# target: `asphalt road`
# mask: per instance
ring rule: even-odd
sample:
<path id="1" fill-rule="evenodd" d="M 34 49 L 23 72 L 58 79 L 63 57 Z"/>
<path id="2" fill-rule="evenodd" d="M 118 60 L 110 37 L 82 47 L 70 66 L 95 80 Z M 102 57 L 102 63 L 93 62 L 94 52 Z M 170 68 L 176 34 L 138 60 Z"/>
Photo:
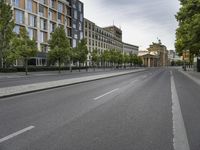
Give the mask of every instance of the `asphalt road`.
<path id="1" fill-rule="evenodd" d="M 51 90 L 18 96 L 8 98 L 0 99 L 0 150 L 173 150 L 174 144 L 173 138 L 176 133 L 173 129 L 173 123 L 177 120 L 173 120 L 172 105 L 172 90 L 170 70 L 174 78 L 175 85 L 181 108 L 179 111 L 182 115 L 189 145 L 191 150 L 200 150 L 200 91 L 200 86 L 176 70 L 164 69 L 153 69 L 145 72 L 141 72 L 95 81 L 80 84 Z"/>

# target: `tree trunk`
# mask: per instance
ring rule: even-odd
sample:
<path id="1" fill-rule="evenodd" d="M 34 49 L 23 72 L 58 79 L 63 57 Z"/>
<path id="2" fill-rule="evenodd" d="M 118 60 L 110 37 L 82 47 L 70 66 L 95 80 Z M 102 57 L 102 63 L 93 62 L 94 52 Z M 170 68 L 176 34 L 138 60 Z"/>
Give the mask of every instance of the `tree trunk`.
<path id="1" fill-rule="evenodd" d="M 86 61 L 86 72 L 88 72 L 88 68 L 87 63 Z"/>
<path id="2" fill-rule="evenodd" d="M 79 73 L 80 71 L 80 67 L 81 65 L 79 60 L 79 65 L 78 69 L 79 67 Z"/>
<path id="3" fill-rule="evenodd" d="M 93 61 L 93 69 L 95 72 L 95 66 Z"/>
<path id="4" fill-rule="evenodd" d="M 0 69 L 4 68 L 3 67 L 2 59 L 0 57 Z"/>
<path id="5" fill-rule="evenodd" d="M 70 60 L 70 72 L 72 72 L 72 62 Z"/>
<path id="6" fill-rule="evenodd" d="M 59 65 L 59 75 L 61 72 L 61 64 L 60 57 L 58 61 Z"/>
<path id="7" fill-rule="evenodd" d="M 28 60 L 29 59 L 25 58 L 25 74 L 28 75 Z"/>

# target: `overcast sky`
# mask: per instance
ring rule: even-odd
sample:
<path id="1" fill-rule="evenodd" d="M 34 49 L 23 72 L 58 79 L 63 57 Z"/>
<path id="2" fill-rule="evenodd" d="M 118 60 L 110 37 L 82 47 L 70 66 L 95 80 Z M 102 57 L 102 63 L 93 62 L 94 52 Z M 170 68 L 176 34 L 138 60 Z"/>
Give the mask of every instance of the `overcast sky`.
<path id="1" fill-rule="evenodd" d="M 176 20 L 174 16 L 178 10 L 180 6 L 178 0 L 81 0 L 84 4 L 85 14 L 85 18 L 86 18 L 94 22 L 99 26 L 103 27 L 111 25 L 115 25 L 122 28 L 123 34 L 123 41 L 128 43 L 133 44 L 140 46 L 140 50 L 144 50 L 153 42 L 158 42 L 157 38 L 161 39 L 162 43 L 167 46 L 168 49 L 174 49 L 175 33 L 176 27 L 177 29 L 177 24 Z"/>

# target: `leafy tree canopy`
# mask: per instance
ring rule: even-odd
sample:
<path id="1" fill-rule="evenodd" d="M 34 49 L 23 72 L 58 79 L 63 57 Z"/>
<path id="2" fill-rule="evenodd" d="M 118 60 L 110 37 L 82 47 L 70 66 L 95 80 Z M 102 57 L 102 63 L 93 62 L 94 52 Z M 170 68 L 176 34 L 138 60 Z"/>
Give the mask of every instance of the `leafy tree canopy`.
<path id="1" fill-rule="evenodd" d="M 1 0 L 0 3 L 0 68 L 5 66 L 2 66 L 2 61 L 3 59 L 3 64 L 7 63 L 6 62 L 8 52 L 7 52 L 9 49 L 10 40 L 11 40 L 14 34 L 13 33 L 14 24 L 13 20 L 13 16 L 11 6 L 6 3 L 5 0 Z"/>
<path id="2" fill-rule="evenodd" d="M 71 55 L 71 47 L 69 41 L 69 40 L 66 35 L 65 31 L 63 27 L 57 27 L 53 33 L 52 32 L 51 37 L 49 41 L 50 52 L 48 54 L 49 59 L 53 61 L 59 61 L 59 65 L 64 62 L 68 60 Z"/>
<path id="3" fill-rule="evenodd" d="M 197 55 L 199 55 L 200 53 L 200 10 L 200 0 L 180 0 L 181 6 L 180 10 L 179 11 L 176 16 L 177 21 L 179 22 L 179 26 L 176 31 L 176 44 L 175 42 L 176 51 L 180 54 L 178 55 L 182 55 L 183 51 L 186 50 L 190 50 L 191 53 Z"/>

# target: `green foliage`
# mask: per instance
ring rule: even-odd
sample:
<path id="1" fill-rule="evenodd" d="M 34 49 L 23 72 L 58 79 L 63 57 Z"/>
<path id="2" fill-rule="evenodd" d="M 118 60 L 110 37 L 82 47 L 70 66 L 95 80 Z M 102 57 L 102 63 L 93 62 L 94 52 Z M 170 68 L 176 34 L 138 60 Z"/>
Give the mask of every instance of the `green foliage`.
<path id="1" fill-rule="evenodd" d="M 103 62 L 109 62 L 110 60 L 110 51 L 109 50 L 105 50 L 105 51 L 101 53 L 101 58 Z"/>
<path id="2" fill-rule="evenodd" d="M 31 57 L 34 57 L 37 53 L 37 45 L 35 40 L 31 40 L 29 37 L 27 32 L 25 28 L 21 28 L 20 31 L 19 35 L 17 35 L 12 39 L 11 44 L 11 50 L 12 50 L 14 55 L 18 58 L 22 58 L 27 59 Z"/>
<path id="3" fill-rule="evenodd" d="M 100 59 L 100 56 L 97 49 L 94 49 L 91 54 L 92 60 L 93 65 L 99 63 Z"/>
<path id="4" fill-rule="evenodd" d="M 72 54 L 71 53 L 72 49 L 70 45 L 69 40 L 67 37 L 67 36 L 63 27 L 57 27 L 53 33 L 51 35 L 51 39 L 50 37 L 49 44 L 50 50 L 48 54 L 48 57 L 49 61 L 53 62 L 55 62 L 53 63 L 58 62 L 59 67 L 60 69 L 61 64 L 69 60 L 69 59 Z M 59 71 L 60 73 L 60 70 Z"/>
<path id="5" fill-rule="evenodd" d="M 124 56 L 124 63 L 129 63 L 130 61 L 130 55 L 129 55 L 125 53 Z"/>
<path id="6" fill-rule="evenodd" d="M 177 21 L 179 22 L 179 26 L 176 31 L 176 44 L 175 42 L 176 51 L 180 54 L 178 55 L 182 55 L 183 51 L 186 50 L 190 50 L 191 53 L 197 55 L 199 55 L 200 53 L 200 10 L 200 1 L 198 0 L 180 0 L 182 6 L 176 16 Z"/>
<path id="7" fill-rule="evenodd" d="M 74 50 L 74 54 L 75 52 L 74 56 L 75 60 L 79 61 L 79 63 L 85 63 L 83 62 L 87 61 L 88 50 L 87 47 L 87 43 L 86 39 L 82 39 L 78 44 L 76 48 Z"/>
<path id="8" fill-rule="evenodd" d="M 28 68 L 28 60 L 30 57 L 34 57 L 37 53 L 37 45 L 35 40 L 31 40 L 29 37 L 27 32 L 25 28 L 21 28 L 20 31 L 19 35 L 16 35 L 11 41 L 11 48 L 9 52 L 8 58 L 10 58 L 10 60 L 19 59 L 23 58 L 22 59 L 24 60 L 24 64 L 26 72 L 26 76 L 27 74 Z"/>
<path id="9" fill-rule="evenodd" d="M 3 65 L 7 64 L 6 63 L 6 61 L 8 54 L 7 50 L 8 51 L 10 47 L 10 40 L 11 40 L 13 36 L 13 32 L 12 32 L 14 27 L 13 16 L 11 6 L 6 3 L 5 0 L 1 0 L 0 3 L 0 68 L 4 67 L 6 66 L 2 66 L 2 62 L 3 60 Z"/>

